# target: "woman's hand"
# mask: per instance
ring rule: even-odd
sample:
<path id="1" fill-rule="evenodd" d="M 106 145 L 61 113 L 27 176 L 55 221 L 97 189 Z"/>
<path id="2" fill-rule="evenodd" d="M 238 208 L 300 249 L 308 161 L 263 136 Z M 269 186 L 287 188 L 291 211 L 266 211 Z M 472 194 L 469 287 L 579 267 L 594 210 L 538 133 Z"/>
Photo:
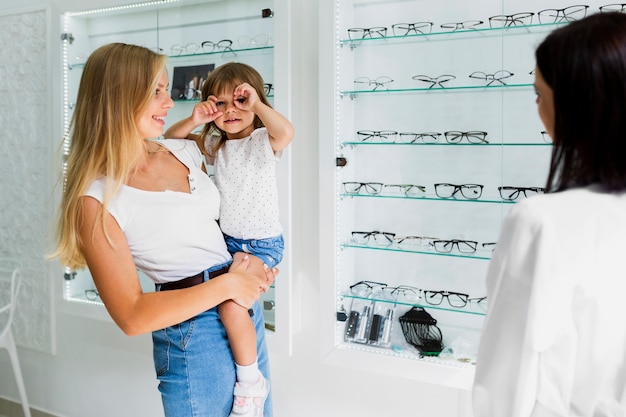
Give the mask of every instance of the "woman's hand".
<path id="1" fill-rule="evenodd" d="M 263 293 L 267 291 L 279 272 L 277 268 L 270 269 L 257 257 L 239 252 L 234 255 L 233 262 L 229 270 L 229 275 L 233 276 L 233 283 L 236 287 L 235 294 L 231 299 L 243 307 L 250 308 L 259 297 Z"/>

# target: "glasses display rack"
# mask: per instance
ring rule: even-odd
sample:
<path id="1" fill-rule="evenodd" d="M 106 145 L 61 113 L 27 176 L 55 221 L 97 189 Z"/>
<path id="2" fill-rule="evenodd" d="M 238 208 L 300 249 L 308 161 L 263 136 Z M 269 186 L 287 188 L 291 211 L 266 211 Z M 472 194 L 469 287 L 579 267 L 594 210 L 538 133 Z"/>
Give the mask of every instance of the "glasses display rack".
<path id="1" fill-rule="evenodd" d="M 321 22 L 323 54 L 320 65 L 320 102 L 334 105 L 320 107 L 320 136 L 327 139 L 320 144 L 322 178 L 320 189 L 335 191 L 321 195 L 321 218 L 333 220 L 322 231 L 322 240 L 334 245 L 322 245 L 323 275 L 333 277 L 322 283 L 322 309 L 333 312 L 322 341 L 326 361 L 465 389 L 471 385 L 482 325 L 488 306 L 484 280 L 504 216 L 515 202 L 543 191 L 552 147 L 537 114 L 534 90 L 534 48 L 552 30 L 586 14 L 598 12 L 599 5 L 573 5 L 557 0 L 548 5 L 543 1 L 485 1 L 470 6 L 458 1 L 398 1 L 336 0 L 322 11 L 332 17 Z M 426 317 L 424 324 L 408 317 Z"/>
<path id="2" fill-rule="evenodd" d="M 207 2 L 195 0 L 159 0 L 103 9 L 64 13 L 61 17 L 63 96 L 62 116 L 64 133 L 69 125 L 83 68 L 90 53 L 102 45 L 113 42 L 121 42 L 145 46 L 168 56 L 168 73 L 170 80 L 170 91 L 176 105 L 168 113 L 165 129 L 175 122 L 191 114 L 194 104 L 200 100 L 202 84 L 208 72 L 222 64 L 231 61 L 242 62 L 253 66 L 263 76 L 267 95 L 271 103 L 276 106 L 275 95 L 286 94 L 286 87 L 276 80 L 288 78 L 281 71 L 275 72 L 274 35 L 274 1 L 229 0 Z M 103 306 L 88 270 L 72 271 L 66 270 L 64 299 L 71 304 Z M 267 330 L 276 331 L 275 308 L 281 309 L 276 299 L 276 289 L 272 287 L 261 299 Z M 285 286 L 285 293 L 290 292 L 289 265 L 281 264 L 281 285 Z M 139 273 L 144 291 L 154 291 L 154 286 L 148 278 Z M 289 222 L 282 220 L 285 231 L 289 229 Z M 66 137 L 65 152 L 70 147 Z M 284 311 L 285 317 L 290 316 L 289 311 Z"/>

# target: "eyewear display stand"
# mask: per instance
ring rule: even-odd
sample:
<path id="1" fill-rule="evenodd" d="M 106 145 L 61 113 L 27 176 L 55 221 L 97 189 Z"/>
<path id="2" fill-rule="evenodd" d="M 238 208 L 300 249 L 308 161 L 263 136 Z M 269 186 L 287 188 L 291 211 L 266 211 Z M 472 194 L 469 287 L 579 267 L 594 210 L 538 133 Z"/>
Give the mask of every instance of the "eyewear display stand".
<path id="1" fill-rule="evenodd" d="M 600 4 L 572 6 L 562 1 L 487 0 L 470 5 L 454 0 L 399 1 L 337 0 L 321 6 L 320 103 L 333 103 L 320 108 L 320 190 L 320 216 L 322 227 L 322 309 L 327 319 L 322 331 L 322 355 L 327 363 L 465 389 L 471 387 L 482 325 L 488 306 L 484 280 L 504 216 L 518 200 L 543 192 L 552 145 L 547 141 L 535 106 L 534 79 L 534 48 L 550 31 L 588 13 L 596 13 Z M 424 309 L 438 332 L 423 332 L 425 339 L 415 342 L 417 331 L 398 320 L 413 309 Z"/>
<path id="2" fill-rule="evenodd" d="M 271 103 L 284 114 L 288 114 L 288 109 L 280 109 L 286 102 L 288 84 L 279 82 L 288 78 L 286 61 L 289 53 L 274 54 L 275 49 L 273 1 L 231 0 L 207 1 L 187 0 L 160 0 L 103 9 L 64 13 L 61 17 L 61 29 L 63 89 L 63 102 L 62 111 L 64 134 L 67 130 L 72 114 L 83 67 L 90 53 L 100 46 L 114 41 L 144 46 L 169 56 L 168 63 L 171 96 L 176 104 L 168 113 L 165 128 L 190 115 L 193 107 L 200 99 L 202 85 L 209 72 L 226 62 L 235 61 L 251 65 L 263 76 L 267 95 Z M 64 304 L 67 309 L 89 316 L 110 320 L 104 309 L 88 270 L 74 271 L 66 270 L 65 277 Z M 287 300 L 291 291 L 289 259 L 280 264 L 280 288 L 271 288 L 261 301 L 268 331 L 274 335 L 285 335 L 284 347 L 290 345 L 288 332 L 291 315 L 289 302 L 281 303 L 281 299 Z M 280 205 L 286 206 L 280 211 L 288 214 L 289 195 L 286 185 L 290 172 L 285 172 L 278 176 L 284 183 L 279 182 Z M 154 284 L 140 272 L 143 291 L 154 291 Z M 281 220 L 287 236 L 290 228 L 290 219 L 285 218 Z M 288 170 L 289 162 L 283 162 L 279 170 Z M 65 151 L 70 147 L 66 136 Z"/>

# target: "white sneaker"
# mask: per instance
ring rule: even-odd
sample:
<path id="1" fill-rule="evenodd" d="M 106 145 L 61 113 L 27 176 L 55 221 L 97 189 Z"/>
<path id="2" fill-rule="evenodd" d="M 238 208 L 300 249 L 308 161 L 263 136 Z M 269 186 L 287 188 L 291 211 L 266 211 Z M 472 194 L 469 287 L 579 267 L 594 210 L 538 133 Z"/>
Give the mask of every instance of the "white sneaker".
<path id="1" fill-rule="evenodd" d="M 229 417 L 263 417 L 264 404 L 270 390 L 270 384 L 268 380 L 261 376 L 257 384 L 242 386 L 237 382 L 234 389 L 234 397 L 233 406 Z"/>

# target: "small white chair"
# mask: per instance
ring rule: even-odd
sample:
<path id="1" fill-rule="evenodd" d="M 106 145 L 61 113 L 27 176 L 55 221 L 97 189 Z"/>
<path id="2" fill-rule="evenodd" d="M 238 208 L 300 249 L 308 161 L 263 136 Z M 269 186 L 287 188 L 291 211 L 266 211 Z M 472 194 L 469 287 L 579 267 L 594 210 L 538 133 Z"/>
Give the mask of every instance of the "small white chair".
<path id="1" fill-rule="evenodd" d="M 6 349 L 8 352 L 16 381 L 25 417 L 31 417 L 31 415 L 18 358 L 16 344 L 11 329 L 12 322 L 16 305 L 21 282 L 21 274 L 18 262 L 4 260 L 0 260 L 0 289 L 9 288 L 8 299 L 8 304 L 5 295 L 5 291 L 0 292 L 2 296 L 0 299 L 0 349 Z"/>

